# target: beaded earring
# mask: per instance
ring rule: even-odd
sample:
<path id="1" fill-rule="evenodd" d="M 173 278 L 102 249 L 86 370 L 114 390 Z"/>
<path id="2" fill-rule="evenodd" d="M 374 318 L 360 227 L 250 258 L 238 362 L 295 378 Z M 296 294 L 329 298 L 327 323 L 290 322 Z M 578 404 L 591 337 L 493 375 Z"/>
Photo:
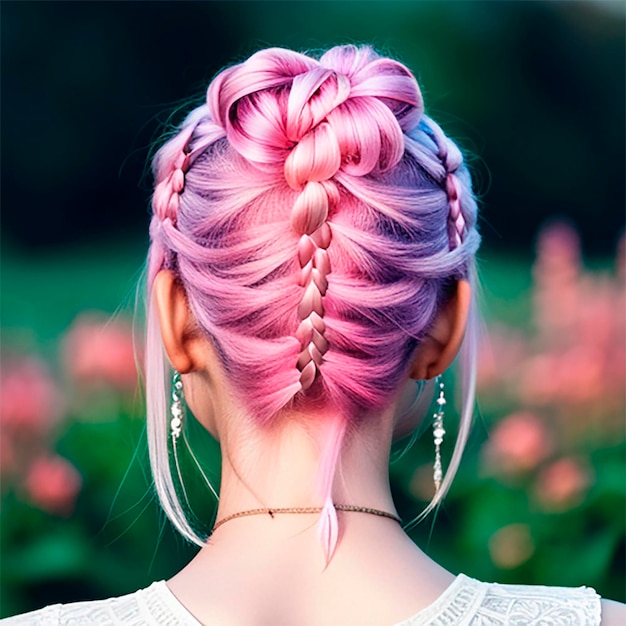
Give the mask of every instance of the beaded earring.
<path id="1" fill-rule="evenodd" d="M 175 444 L 181 433 L 183 412 L 182 405 L 182 395 L 183 385 L 179 372 L 175 371 L 172 377 L 172 400 L 170 412 L 171 412 L 172 418 L 170 422 L 170 431 L 173 443 Z"/>
<path id="2" fill-rule="evenodd" d="M 177 441 L 181 434 L 183 426 L 182 422 L 184 413 L 183 406 L 183 385 L 179 371 L 175 371 L 172 377 L 172 392 L 171 396 L 172 400 L 170 410 L 171 415 L 170 426 L 170 434 L 173 446 L 173 457 L 178 477 L 185 500 L 187 497 L 184 488 L 183 478 L 180 466 L 177 445 Z M 192 448 L 187 444 L 186 448 L 187 452 L 208 488 L 215 498 L 219 500 L 217 492 L 207 477 L 203 468 Z M 183 434 L 183 438 L 186 443 L 186 438 Z"/>
<path id="3" fill-rule="evenodd" d="M 435 458 L 433 470 L 433 476 L 436 492 L 440 489 L 443 476 L 441 457 L 441 445 L 446 432 L 444 428 L 444 418 L 446 401 L 444 391 L 444 384 L 441 380 L 441 376 L 437 376 L 436 380 L 439 390 L 439 394 L 436 401 L 437 405 L 437 410 L 433 415 L 433 433 L 435 448 Z"/>

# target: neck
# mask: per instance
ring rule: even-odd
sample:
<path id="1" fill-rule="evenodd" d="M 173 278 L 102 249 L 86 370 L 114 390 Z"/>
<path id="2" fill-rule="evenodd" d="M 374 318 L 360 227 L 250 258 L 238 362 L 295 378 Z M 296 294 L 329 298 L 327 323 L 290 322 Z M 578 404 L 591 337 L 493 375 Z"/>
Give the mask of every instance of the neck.
<path id="1" fill-rule="evenodd" d="M 324 431 L 322 426 L 310 426 L 303 420 L 290 420 L 278 431 L 268 432 L 252 427 L 247 422 L 242 430 L 234 428 L 223 439 L 222 476 L 219 505 L 216 518 L 217 522 L 243 512 L 260 509 L 295 508 L 319 508 L 324 504 L 319 487 L 319 463 Z M 347 436 L 340 454 L 332 494 L 334 504 L 373 509 L 395 514 L 389 485 L 388 468 L 391 429 L 383 425 L 392 423 L 382 415 L 380 420 L 371 420 L 374 426 L 364 426 Z M 236 517 L 228 525 L 242 530 L 246 526 L 252 527 L 278 521 L 267 515 L 265 521 L 245 519 L 253 516 Z M 318 516 L 311 514 L 297 515 L 301 523 L 310 526 L 316 522 Z M 362 513 L 341 510 L 341 519 Z M 272 526 L 276 527 L 295 523 L 282 520 Z M 392 524 L 388 518 L 380 520 Z M 220 524 L 219 533 L 225 531 Z"/>
<path id="2" fill-rule="evenodd" d="M 397 609 L 398 574 L 412 606 L 417 588 L 425 598 L 436 598 L 454 578 L 435 564 L 415 546 L 397 521 L 373 514 L 339 510 L 337 514 L 339 525 L 338 544 L 331 561 L 327 562 L 318 531 L 320 514 L 251 515 L 234 518 L 218 527 L 191 563 L 167 583 L 174 593 L 200 617 L 206 603 L 221 606 L 231 589 L 237 589 L 231 605 L 249 607 L 256 616 L 262 608 L 276 607 L 287 598 L 296 606 L 312 602 L 317 612 L 311 623 L 324 623 L 323 616 L 347 602 L 351 607 L 370 592 L 380 597 L 382 581 L 396 581 L 381 593 L 391 604 L 385 615 Z M 250 509 L 319 507 L 323 504 L 319 489 L 319 465 L 324 428 L 304 427 L 304 420 L 294 419 L 278 432 L 266 432 L 248 426 L 236 432 L 237 419 L 228 419 L 229 432 L 219 432 L 223 452 L 221 492 L 216 520 Z M 341 451 L 333 487 L 334 504 L 367 507 L 395 514 L 388 478 L 388 466 L 393 420 L 390 414 L 381 416 L 350 432 Z M 412 612 L 406 607 L 398 609 L 398 619 Z"/>

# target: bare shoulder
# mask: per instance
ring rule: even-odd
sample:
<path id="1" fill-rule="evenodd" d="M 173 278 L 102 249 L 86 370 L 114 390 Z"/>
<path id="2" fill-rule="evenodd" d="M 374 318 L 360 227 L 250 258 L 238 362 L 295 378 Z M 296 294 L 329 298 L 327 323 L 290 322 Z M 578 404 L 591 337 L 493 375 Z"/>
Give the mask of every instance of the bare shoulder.
<path id="1" fill-rule="evenodd" d="M 626 622 L 626 605 L 612 600 L 602 599 L 601 602 L 602 614 L 602 618 L 601 622 L 602 626 L 623 626 Z"/>

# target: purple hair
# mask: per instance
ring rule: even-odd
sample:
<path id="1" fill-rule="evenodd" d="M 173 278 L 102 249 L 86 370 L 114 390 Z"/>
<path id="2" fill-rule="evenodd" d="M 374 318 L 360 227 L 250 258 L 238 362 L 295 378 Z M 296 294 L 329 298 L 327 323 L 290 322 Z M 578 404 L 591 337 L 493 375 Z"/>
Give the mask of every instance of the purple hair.
<path id="1" fill-rule="evenodd" d="M 178 273 L 195 318 L 216 346 L 230 380 L 251 416 L 262 426 L 274 423 L 286 408 L 314 409 L 327 424 L 327 444 L 320 459 L 321 496 L 325 505 L 320 526 L 328 557 L 335 547 L 337 522 L 332 505 L 332 480 L 346 430 L 389 405 L 406 375 L 411 356 L 449 294 L 455 279 L 473 279 L 474 256 L 479 244 L 471 182 L 459 149 L 423 111 L 422 96 L 413 74 L 399 62 L 378 56 L 370 47 L 340 46 L 331 49 L 318 59 L 284 49 L 263 49 L 244 62 L 224 70 L 209 85 L 206 104 L 191 112 L 180 129 L 157 153 L 153 165 L 155 180 L 148 272 L 148 293 L 159 270 L 167 267 Z M 167 423 L 168 374 L 153 304 L 149 304 L 146 354 L 149 444 L 157 491 L 167 514 L 187 539 L 203 544 L 184 517 L 169 470 Z M 443 487 L 429 507 L 442 497 L 459 462 L 473 408 L 473 336 L 470 332 L 465 345 L 468 377 L 461 431 Z"/>

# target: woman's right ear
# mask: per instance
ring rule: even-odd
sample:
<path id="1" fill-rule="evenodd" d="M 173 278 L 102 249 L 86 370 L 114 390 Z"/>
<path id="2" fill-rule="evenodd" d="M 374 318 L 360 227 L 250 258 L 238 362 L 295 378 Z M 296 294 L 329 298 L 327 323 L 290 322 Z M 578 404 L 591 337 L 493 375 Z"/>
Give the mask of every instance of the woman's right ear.
<path id="1" fill-rule="evenodd" d="M 457 282 L 455 292 L 438 313 L 428 333 L 422 340 L 415 352 L 409 376 L 414 379 L 423 380 L 435 378 L 450 366 L 462 345 L 472 301 L 472 288 L 468 280 L 462 279 Z"/>
<path id="2" fill-rule="evenodd" d="M 183 374 L 196 370 L 201 363 L 197 362 L 202 353 L 198 351 L 197 346 L 198 333 L 194 331 L 196 324 L 192 313 L 189 307 L 185 291 L 177 276 L 170 270 L 160 270 L 155 278 L 152 290 L 153 304 L 156 308 L 164 347 L 171 364 L 174 369 Z"/>

